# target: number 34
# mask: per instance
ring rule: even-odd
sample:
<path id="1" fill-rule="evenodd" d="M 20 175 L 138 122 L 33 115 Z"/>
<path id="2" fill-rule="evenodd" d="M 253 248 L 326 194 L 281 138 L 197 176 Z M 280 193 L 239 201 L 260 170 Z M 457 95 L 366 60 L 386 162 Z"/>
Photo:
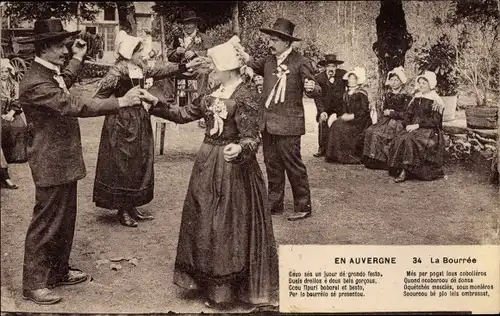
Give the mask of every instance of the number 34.
<path id="1" fill-rule="evenodd" d="M 420 257 L 413 257 L 413 264 L 422 263 L 422 262 Z"/>

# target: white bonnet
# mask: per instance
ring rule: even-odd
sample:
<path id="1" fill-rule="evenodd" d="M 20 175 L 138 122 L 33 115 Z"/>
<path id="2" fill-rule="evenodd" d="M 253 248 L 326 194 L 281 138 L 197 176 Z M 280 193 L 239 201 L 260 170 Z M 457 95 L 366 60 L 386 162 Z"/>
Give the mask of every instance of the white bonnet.
<path id="1" fill-rule="evenodd" d="M 415 81 L 418 88 L 418 80 L 421 78 L 423 78 L 427 80 L 429 84 L 431 90 L 435 88 L 437 84 L 436 74 L 434 72 L 430 71 L 424 71 L 424 73 L 423 74 L 416 77 L 416 81 Z"/>
<path id="2" fill-rule="evenodd" d="M 366 73 L 365 68 L 361 67 L 354 67 L 354 69 L 350 71 L 349 71 L 344 75 L 343 79 L 346 80 L 348 79 L 349 75 L 354 74 L 357 78 L 357 84 L 359 85 L 363 84 L 366 80 Z"/>
<path id="3" fill-rule="evenodd" d="M 211 58 L 214 65 L 219 71 L 224 71 L 236 69 L 243 67 L 244 63 L 241 55 L 235 47 L 240 41 L 239 37 L 235 35 L 231 39 L 224 43 L 211 48 L 207 52 L 207 56 Z"/>
<path id="4" fill-rule="evenodd" d="M 119 43 L 118 52 L 122 57 L 128 60 L 132 59 L 133 52 L 134 50 L 141 41 L 142 43 L 142 39 L 138 37 L 128 35 L 124 35 L 122 41 Z"/>
<path id="5" fill-rule="evenodd" d="M 407 78 L 404 71 L 404 68 L 401 66 L 395 68 L 388 73 L 386 81 L 386 85 L 389 85 L 389 80 L 391 76 L 392 75 L 396 75 L 404 85 L 407 81 Z"/>

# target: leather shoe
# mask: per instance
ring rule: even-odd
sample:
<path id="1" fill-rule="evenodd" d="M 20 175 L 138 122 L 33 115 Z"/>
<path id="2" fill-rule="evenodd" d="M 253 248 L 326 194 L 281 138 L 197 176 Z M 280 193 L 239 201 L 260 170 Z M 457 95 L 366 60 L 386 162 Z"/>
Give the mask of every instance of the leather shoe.
<path id="1" fill-rule="evenodd" d="M 321 152 L 318 152 L 312 155 L 317 158 L 322 157 L 326 156 L 325 155 L 325 154 Z"/>
<path id="2" fill-rule="evenodd" d="M 55 284 L 49 285 L 49 288 L 53 288 L 57 286 L 69 285 L 73 285 L 78 284 L 84 282 L 89 278 L 88 274 L 80 270 L 74 269 L 70 269 L 67 274 L 67 275 L 62 278 L 57 282 Z"/>
<path id="3" fill-rule="evenodd" d="M 272 210 L 271 211 L 271 215 L 280 215 L 284 213 L 284 210 L 278 210 L 280 211 Z"/>
<path id="4" fill-rule="evenodd" d="M 138 223 L 132 218 L 128 212 L 129 211 L 120 210 L 118 213 L 118 218 L 120 223 L 124 226 L 133 227 L 137 227 L 138 225 Z"/>
<path id="5" fill-rule="evenodd" d="M 406 171 L 404 170 L 402 170 L 398 177 L 393 180 L 397 183 L 399 183 L 404 182 L 406 179 Z"/>
<path id="6" fill-rule="evenodd" d="M 310 211 L 308 212 L 297 212 L 289 217 L 288 218 L 289 221 L 296 221 L 298 220 L 307 218 L 311 216 L 312 212 Z"/>
<path id="7" fill-rule="evenodd" d="M 59 296 L 54 294 L 50 289 L 46 288 L 41 288 L 43 289 L 31 290 L 27 290 L 23 291 L 23 299 L 26 300 L 30 300 L 40 305 L 50 305 L 58 303 L 62 298 Z"/>
<path id="8" fill-rule="evenodd" d="M 138 209 L 134 207 L 132 207 L 129 211 L 130 216 L 135 219 L 138 220 L 153 220 L 154 218 L 154 216 L 146 214 L 142 212 Z"/>

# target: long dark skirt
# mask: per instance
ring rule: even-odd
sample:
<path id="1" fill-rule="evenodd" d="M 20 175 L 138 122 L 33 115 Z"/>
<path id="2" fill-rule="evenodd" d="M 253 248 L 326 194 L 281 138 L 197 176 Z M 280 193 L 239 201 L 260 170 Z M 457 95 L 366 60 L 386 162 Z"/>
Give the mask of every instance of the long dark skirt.
<path id="1" fill-rule="evenodd" d="M 432 180 L 440 178 L 444 176 L 443 167 L 443 159 L 445 147 L 444 137 L 442 131 L 435 129 L 420 128 L 411 132 L 403 132 L 396 136 L 390 147 L 389 154 L 389 159 L 388 163 L 390 168 L 407 170 L 412 175 L 422 180 Z"/>
<path id="2" fill-rule="evenodd" d="M 5 158 L 8 163 L 23 163 L 27 161 L 27 152 L 26 135 L 27 129 L 26 124 L 20 114 L 15 114 L 13 122 L 8 122 L 3 119 L 1 123 L 2 127 L 2 146 L 4 153 Z"/>
<path id="3" fill-rule="evenodd" d="M 404 130 L 403 125 L 400 120 L 392 119 L 388 117 L 384 117 L 378 122 L 367 129 L 365 133 L 363 152 L 363 163 L 369 168 L 386 169 L 387 165 L 388 155 L 391 142 L 397 134 Z"/>
<path id="4" fill-rule="evenodd" d="M 148 203 L 153 199 L 154 181 L 154 144 L 152 127 L 149 115 L 142 106 L 127 108 L 121 108 L 118 115 L 108 115 L 105 119 L 102 131 L 99 149 L 94 186 L 93 199 L 97 206 L 108 209 L 118 209 L 131 206 L 140 206 Z"/>
<path id="5" fill-rule="evenodd" d="M 218 304 L 238 300 L 253 304 L 269 303 L 272 291 L 278 288 L 278 261 L 270 211 L 267 206 L 267 196 L 263 176 L 255 157 L 243 164 L 233 164 L 225 161 L 223 155 L 223 146 L 219 146 L 203 143 L 194 164 L 183 210 L 175 264 L 174 283 L 185 289 L 200 290 L 210 299 Z"/>
<path id="6" fill-rule="evenodd" d="M 330 126 L 326 154 L 326 160 L 330 162 L 338 162 L 344 164 L 356 164 L 361 162 L 361 156 L 363 149 L 364 132 L 362 128 L 345 121 L 338 119 Z"/>

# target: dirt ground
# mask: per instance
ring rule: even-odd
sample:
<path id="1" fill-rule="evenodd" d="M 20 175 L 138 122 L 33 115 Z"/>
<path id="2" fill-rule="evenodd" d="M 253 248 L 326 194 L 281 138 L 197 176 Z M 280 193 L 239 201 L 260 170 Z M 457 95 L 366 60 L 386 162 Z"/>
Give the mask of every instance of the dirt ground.
<path id="1" fill-rule="evenodd" d="M 92 274 L 92 281 L 79 285 L 56 289 L 64 298 L 60 304 L 52 306 L 39 306 L 21 299 L 21 280 L 25 233 L 30 220 L 34 203 L 34 188 L 28 164 L 10 165 L 11 178 L 20 186 L 20 190 L 1 190 L 1 311 L 116 313 L 181 312 L 185 313 L 214 312 L 204 306 L 201 299 L 187 295 L 172 283 L 173 267 L 182 206 L 194 158 L 203 138 L 202 131 L 195 122 L 180 126 L 167 123 L 166 154 L 155 158 L 155 199 L 142 209 L 155 215 L 155 221 L 140 223 L 139 228 L 127 228 L 117 223 L 112 212 L 97 208 L 92 202 L 92 187 L 103 118 L 80 119 L 84 153 L 87 169 L 87 177 L 79 182 L 79 213 L 71 261 L 72 265 Z M 369 170 L 360 165 L 342 165 L 328 164 L 312 155 L 317 149 L 314 105 L 307 104 L 307 133 L 302 139 L 303 158 L 308 168 L 314 212 L 311 218 L 296 222 L 288 222 L 285 215 L 272 217 L 277 244 L 452 245 L 498 244 L 500 206 L 498 200 L 498 187 L 489 184 L 485 176 L 455 165 L 447 165 L 445 178 L 434 182 L 410 181 L 396 185 L 386 172 Z M 287 186 L 286 207 L 288 212 L 292 211 L 291 191 Z M 264 171 L 261 152 L 259 158 Z"/>

